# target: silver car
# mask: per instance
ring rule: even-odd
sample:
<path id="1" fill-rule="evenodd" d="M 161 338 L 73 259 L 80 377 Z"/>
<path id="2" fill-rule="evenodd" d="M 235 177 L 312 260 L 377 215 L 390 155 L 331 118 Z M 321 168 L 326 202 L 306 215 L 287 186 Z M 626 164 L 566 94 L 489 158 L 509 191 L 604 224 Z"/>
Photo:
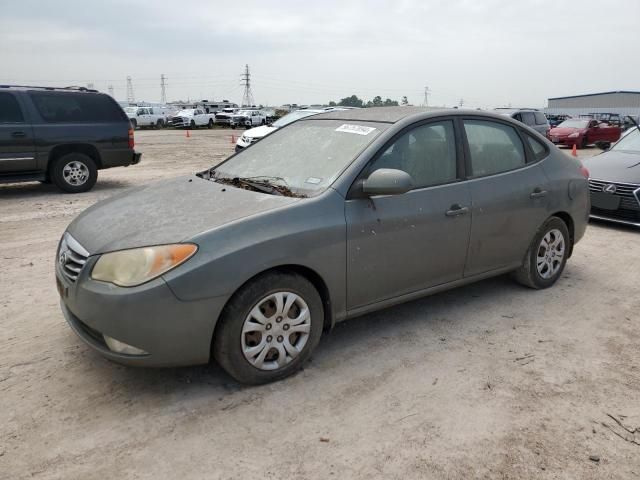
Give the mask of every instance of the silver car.
<path id="1" fill-rule="evenodd" d="M 589 210 L 587 178 L 578 160 L 567 156 L 533 130 L 509 118 L 477 111 L 429 111 L 408 107 L 335 111 L 303 119 L 283 128 L 204 173 L 145 186 L 94 205 L 73 221 L 64 234 L 57 253 L 56 274 L 62 309 L 71 327 L 86 343 L 109 359 L 131 365 L 170 366 L 208 363 L 212 357 L 237 381 L 254 384 L 280 379 L 296 371 L 311 354 L 323 334 L 338 321 L 510 271 L 518 281 L 531 288 L 547 288 L 555 283 L 586 228 Z"/>

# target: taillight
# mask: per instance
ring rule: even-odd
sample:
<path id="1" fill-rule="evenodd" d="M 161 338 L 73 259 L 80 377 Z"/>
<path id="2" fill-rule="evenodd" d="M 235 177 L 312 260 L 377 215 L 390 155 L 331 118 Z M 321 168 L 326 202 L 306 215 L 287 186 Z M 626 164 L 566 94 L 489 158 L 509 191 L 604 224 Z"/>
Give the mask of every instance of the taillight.
<path id="1" fill-rule="evenodd" d="M 582 165 L 580 167 L 580 171 L 583 176 L 588 179 L 590 175 L 590 173 L 588 169 Z"/>
<path id="2" fill-rule="evenodd" d="M 128 145 L 130 149 L 133 149 L 135 145 L 134 136 L 134 132 L 133 128 L 130 128 L 128 131 Z"/>

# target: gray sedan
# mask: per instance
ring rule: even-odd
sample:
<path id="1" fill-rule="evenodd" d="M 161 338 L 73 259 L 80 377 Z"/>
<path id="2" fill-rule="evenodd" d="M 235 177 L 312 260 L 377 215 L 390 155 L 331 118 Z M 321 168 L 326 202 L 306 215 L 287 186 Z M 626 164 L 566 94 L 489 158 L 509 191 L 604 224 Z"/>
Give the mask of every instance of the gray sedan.
<path id="1" fill-rule="evenodd" d="M 568 157 L 535 131 L 509 118 L 476 111 L 388 108 L 339 111 L 310 117 L 283 128 L 205 172 L 143 187 L 95 204 L 71 223 L 60 242 L 55 269 L 62 309 L 71 327 L 84 341 L 107 358 L 130 365 L 171 366 L 207 363 L 214 356 L 222 367 L 240 382 L 256 384 L 280 379 L 298 370 L 320 341 L 320 336 L 338 321 L 509 271 L 523 285 L 539 289 L 554 285 L 586 227 L 590 208 L 586 172 L 578 160 Z"/>

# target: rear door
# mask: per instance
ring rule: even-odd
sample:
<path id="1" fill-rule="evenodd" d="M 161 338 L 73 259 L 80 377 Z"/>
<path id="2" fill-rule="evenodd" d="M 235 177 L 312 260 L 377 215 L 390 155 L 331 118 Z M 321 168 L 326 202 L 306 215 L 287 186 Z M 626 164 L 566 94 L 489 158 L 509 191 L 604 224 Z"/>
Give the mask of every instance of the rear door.
<path id="1" fill-rule="evenodd" d="M 20 104 L 18 97 L 12 92 L 0 92 L 0 174 L 36 170 L 36 151 L 32 126 L 28 122 L 23 109 Z"/>
<path id="2" fill-rule="evenodd" d="M 472 199 L 472 224 L 465 276 L 471 276 L 510 266 L 516 266 L 520 264 L 536 231 L 547 217 L 547 178 L 538 163 L 527 163 L 526 152 L 531 148 L 525 146 L 519 133 L 512 125 L 492 120 L 469 119 L 463 121 L 466 139 L 467 167 L 471 177 L 468 181 Z"/>

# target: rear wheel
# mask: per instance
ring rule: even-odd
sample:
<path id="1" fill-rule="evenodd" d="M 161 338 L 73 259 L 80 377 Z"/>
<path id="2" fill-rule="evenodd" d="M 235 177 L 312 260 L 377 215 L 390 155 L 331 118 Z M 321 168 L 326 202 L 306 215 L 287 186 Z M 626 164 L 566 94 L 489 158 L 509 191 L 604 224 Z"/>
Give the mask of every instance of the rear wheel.
<path id="1" fill-rule="evenodd" d="M 156 125 L 157 129 L 160 129 L 164 128 L 164 124 L 163 120 L 159 119 L 161 120 L 158 120 Z"/>
<path id="2" fill-rule="evenodd" d="M 214 125 L 214 123 L 212 119 L 210 119 L 207 126 L 208 129 L 212 129 Z"/>
<path id="3" fill-rule="evenodd" d="M 262 276 L 249 283 L 233 296 L 222 315 L 213 342 L 213 354 L 220 365 L 237 381 L 249 384 L 261 384 L 281 379 L 297 371 L 310 356 L 320 340 L 324 319 L 323 305 L 320 296 L 314 286 L 305 278 L 297 274 L 274 272 Z"/>
<path id="4" fill-rule="evenodd" d="M 50 175 L 51 179 L 56 186 L 63 191 L 69 193 L 78 193 L 90 190 L 96 183 L 98 174 L 96 164 L 92 158 L 82 153 L 70 153 L 60 157 L 53 162 L 50 168 Z"/>
<path id="5" fill-rule="evenodd" d="M 564 270 L 570 249 L 570 237 L 566 224 L 559 217 L 550 217 L 537 232 L 526 254 L 523 265 L 514 273 L 516 281 L 531 288 L 538 289 L 548 288 L 556 282 Z"/>

